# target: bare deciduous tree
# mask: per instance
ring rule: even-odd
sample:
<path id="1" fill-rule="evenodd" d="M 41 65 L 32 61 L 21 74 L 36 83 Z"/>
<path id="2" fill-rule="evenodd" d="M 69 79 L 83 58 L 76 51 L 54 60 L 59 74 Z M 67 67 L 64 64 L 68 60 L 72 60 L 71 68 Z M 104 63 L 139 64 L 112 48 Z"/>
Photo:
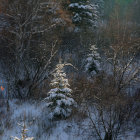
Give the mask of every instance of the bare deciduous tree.
<path id="1" fill-rule="evenodd" d="M 50 14 L 51 12 L 51 16 L 54 15 L 57 10 L 58 9 L 52 9 L 54 8 L 50 1 L 44 2 L 40 0 L 23 1 L 21 0 L 14 0 L 12 1 L 7 1 L 6 5 L 7 9 L 5 13 L 4 12 L 5 18 L 6 16 L 9 21 L 10 25 L 8 29 L 2 34 L 5 39 L 7 43 L 7 47 L 10 53 L 11 58 L 10 60 L 6 59 L 5 58 L 4 64 L 7 68 L 7 71 L 5 71 L 7 77 L 7 81 L 10 81 L 9 85 L 11 90 L 15 92 L 15 96 L 16 94 L 22 98 L 24 96 L 30 96 L 32 92 L 32 90 L 36 88 L 35 87 L 39 86 L 44 79 L 48 73 L 48 67 L 50 64 L 52 59 L 56 53 L 56 46 L 58 42 L 58 41 L 53 40 L 46 38 L 52 31 L 51 30 L 55 28 L 60 23 L 56 21 L 57 22 L 54 22 L 52 17 L 50 18 Z M 59 8 L 57 7 L 55 6 L 55 8 Z"/>
<path id="2" fill-rule="evenodd" d="M 139 51 L 140 47 L 140 38 L 137 36 L 135 36 L 134 27 L 132 27 L 133 23 L 129 24 L 127 17 L 123 21 L 119 16 L 117 9 L 116 8 L 111 20 L 106 27 L 106 39 L 109 39 L 109 44 L 111 44 L 104 49 L 105 59 L 105 63 L 103 67 L 104 72 L 97 76 L 93 85 L 94 86 L 94 90 L 92 94 L 94 95 L 92 100 L 88 100 L 87 108 L 86 108 L 90 122 L 89 126 L 93 131 L 93 136 L 97 136 L 97 139 L 102 140 L 116 140 L 119 135 L 129 129 L 129 124 L 135 117 L 138 112 L 136 104 L 134 98 L 134 92 L 127 90 L 132 88 L 133 85 L 137 86 L 139 82 L 140 75 L 139 60 L 137 59 L 137 55 Z M 108 65 L 110 65 L 110 69 L 104 68 Z M 89 103 L 92 105 L 89 107 Z"/>

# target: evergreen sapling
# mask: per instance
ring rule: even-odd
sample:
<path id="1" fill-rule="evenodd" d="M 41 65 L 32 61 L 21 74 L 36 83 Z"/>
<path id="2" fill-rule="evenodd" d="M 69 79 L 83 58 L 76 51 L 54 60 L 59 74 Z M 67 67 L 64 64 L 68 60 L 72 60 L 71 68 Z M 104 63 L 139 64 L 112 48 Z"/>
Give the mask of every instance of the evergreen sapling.
<path id="1" fill-rule="evenodd" d="M 85 72 L 89 73 L 91 76 L 92 76 L 96 74 L 101 70 L 100 63 L 100 58 L 101 60 L 99 53 L 98 54 L 97 49 L 95 45 L 92 45 L 90 49 L 90 53 L 88 54 L 86 59 L 85 62 Z"/>
<path id="2" fill-rule="evenodd" d="M 74 100 L 71 96 L 72 90 L 69 88 L 70 86 L 68 82 L 68 79 L 66 77 L 66 73 L 65 75 L 64 68 L 65 64 L 62 64 L 60 61 L 60 63 L 56 65 L 55 72 L 54 70 L 53 77 L 54 77 L 50 84 L 50 85 L 52 88 L 48 93 L 48 97 L 44 99 L 47 101 L 47 107 L 49 107 L 51 111 L 49 114 L 49 116 L 51 119 L 58 118 L 65 118 L 71 115 L 72 109 L 76 104 Z"/>

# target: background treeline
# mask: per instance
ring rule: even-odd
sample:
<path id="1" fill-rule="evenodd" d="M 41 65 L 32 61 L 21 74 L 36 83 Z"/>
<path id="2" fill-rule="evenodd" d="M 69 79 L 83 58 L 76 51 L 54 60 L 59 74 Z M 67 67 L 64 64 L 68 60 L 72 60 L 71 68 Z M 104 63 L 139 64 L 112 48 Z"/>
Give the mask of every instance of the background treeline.
<path id="1" fill-rule="evenodd" d="M 73 97 L 80 107 L 84 104 L 84 106 L 91 121 L 90 127 L 96 131 L 95 135 L 101 140 L 111 140 L 116 139 L 120 131 L 125 131 L 125 129 L 129 129 L 130 121 L 136 123 L 139 116 L 139 109 L 140 96 L 139 79 L 140 75 L 139 71 L 140 62 L 139 64 L 140 32 L 140 0 L 58 0 L 0 0 L 0 59 L 1 73 L 3 75 L 3 80 L 6 84 L 7 89 L 7 98 L 13 98 L 28 99 L 32 98 L 39 99 L 45 96 L 49 90 L 49 83 L 52 78 L 51 74 L 60 59 L 65 63 L 71 63 L 75 68 L 67 66 L 65 70 L 73 92 Z M 100 57 L 99 63 L 100 67 L 97 71 L 96 57 L 94 63 L 87 64 L 89 61 L 88 56 L 98 57 L 99 53 Z M 98 54 L 91 46 L 95 45 L 98 50 Z M 102 132 L 106 133 L 102 139 Z M 89 68 L 85 68 L 85 66 L 89 66 Z M 89 110 L 89 105 L 92 107 Z"/>
<path id="2" fill-rule="evenodd" d="M 1 0 L 0 28 L 1 66 L 3 70 L 1 72 L 5 76 L 5 80 L 7 83 L 7 90 L 10 96 L 13 96 L 22 98 L 28 96 L 35 96 L 32 94 L 43 94 L 44 86 L 47 86 L 46 82 L 50 80 L 50 73 L 60 58 L 65 62 L 71 63 L 79 70 L 77 71 L 71 68 L 67 68 L 66 70 L 70 76 L 78 77 L 76 75 L 82 74 L 86 75 L 89 73 L 84 73 L 84 62 L 91 46 L 92 45 L 96 45 L 102 58 L 102 71 L 107 72 L 105 66 L 108 67 L 105 63 L 106 59 L 114 55 L 111 49 L 112 47 L 114 51 L 127 51 L 123 55 L 135 53 L 138 58 L 139 56 L 138 52 L 139 42 L 139 14 L 140 6 L 139 1 L 135 0 L 124 1 L 114 0 L 99 0 L 101 1 L 93 0 L 90 1 L 84 0 L 79 1 L 75 0 L 62 1 L 36 0 L 9 0 L 5 1 Z M 120 55 L 117 59 L 121 59 Z"/>

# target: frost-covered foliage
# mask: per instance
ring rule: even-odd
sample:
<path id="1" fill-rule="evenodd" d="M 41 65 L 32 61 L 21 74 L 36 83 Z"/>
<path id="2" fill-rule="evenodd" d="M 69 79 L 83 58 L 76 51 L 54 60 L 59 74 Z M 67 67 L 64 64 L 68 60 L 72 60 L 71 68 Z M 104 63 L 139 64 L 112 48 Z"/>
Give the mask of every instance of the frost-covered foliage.
<path id="1" fill-rule="evenodd" d="M 19 139 L 18 137 L 14 137 L 14 140 L 33 140 L 33 138 L 29 138 L 29 137 L 25 139 Z"/>
<path id="2" fill-rule="evenodd" d="M 72 18 L 74 24 L 78 27 L 82 26 L 89 27 L 96 27 L 97 23 L 98 16 L 97 5 L 93 4 L 90 2 L 88 1 L 90 0 L 70 0 L 69 9 L 72 13 L 73 17 Z"/>
<path id="3" fill-rule="evenodd" d="M 104 12 L 104 4 L 105 4 L 104 0 L 91 0 L 93 1 L 91 2 L 95 4 L 97 8 L 98 14 L 99 17 L 103 16 Z"/>
<path id="4" fill-rule="evenodd" d="M 26 127 L 25 122 L 22 124 L 20 124 L 18 125 L 22 127 L 21 136 L 21 138 L 15 137 L 12 138 L 15 140 L 33 140 L 35 138 L 31 137 L 27 137 L 26 135 L 26 131 L 28 131 L 28 129 L 26 129 Z"/>
<path id="5" fill-rule="evenodd" d="M 72 108 L 73 107 L 75 106 L 75 102 L 73 98 L 71 96 L 72 90 L 68 87 L 70 86 L 68 82 L 68 78 L 67 80 L 66 75 L 63 69 L 65 65 L 60 62 L 60 63 L 56 65 L 56 68 L 54 74 L 53 73 L 54 78 L 51 82 L 51 84 L 50 84 L 52 88 L 49 92 L 48 95 L 48 97 L 44 99 L 47 101 L 47 106 L 51 109 L 50 118 L 52 119 L 56 117 L 60 117 L 63 118 L 67 117 L 71 114 Z"/>
<path id="6" fill-rule="evenodd" d="M 99 53 L 98 54 L 97 49 L 95 45 L 92 45 L 90 49 L 90 53 L 88 54 L 86 59 L 85 62 L 85 72 L 89 73 L 89 74 L 93 75 L 98 73 L 100 69 L 100 58 L 101 60 Z"/>

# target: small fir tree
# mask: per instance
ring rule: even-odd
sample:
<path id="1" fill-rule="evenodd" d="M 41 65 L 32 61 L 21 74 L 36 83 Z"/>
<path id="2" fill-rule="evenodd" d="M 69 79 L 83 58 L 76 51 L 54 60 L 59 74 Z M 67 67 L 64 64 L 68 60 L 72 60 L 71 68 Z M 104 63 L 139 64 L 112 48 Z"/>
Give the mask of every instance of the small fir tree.
<path id="1" fill-rule="evenodd" d="M 21 136 L 21 138 L 16 137 L 12 137 L 13 139 L 14 140 L 34 140 L 34 138 L 32 137 L 28 137 L 26 136 L 28 129 L 26 127 L 25 120 L 23 124 L 17 124 L 22 127 Z"/>
<path id="2" fill-rule="evenodd" d="M 90 49 L 90 52 L 87 57 L 85 61 L 85 72 L 89 73 L 91 75 L 97 74 L 100 70 L 100 58 L 101 60 L 99 53 L 98 54 L 97 49 L 95 45 L 92 45 Z"/>
<path id="3" fill-rule="evenodd" d="M 55 70 L 53 74 L 53 78 L 54 77 L 50 84 L 50 86 L 53 88 L 49 91 L 48 96 L 48 97 L 44 99 L 48 102 L 47 105 L 51 110 L 51 113 L 49 114 L 51 119 L 58 118 L 65 118 L 69 116 L 70 116 L 72 109 L 76 104 L 74 100 L 71 96 L 72 90 L 69 88 L 70 86 L 68 82 L 68 79 L 66 77 L 66 73 L 65 75 L 64 68 L 65 64 L 62 64 L 60 61 L 58 65 L 57 63 Z"/>

